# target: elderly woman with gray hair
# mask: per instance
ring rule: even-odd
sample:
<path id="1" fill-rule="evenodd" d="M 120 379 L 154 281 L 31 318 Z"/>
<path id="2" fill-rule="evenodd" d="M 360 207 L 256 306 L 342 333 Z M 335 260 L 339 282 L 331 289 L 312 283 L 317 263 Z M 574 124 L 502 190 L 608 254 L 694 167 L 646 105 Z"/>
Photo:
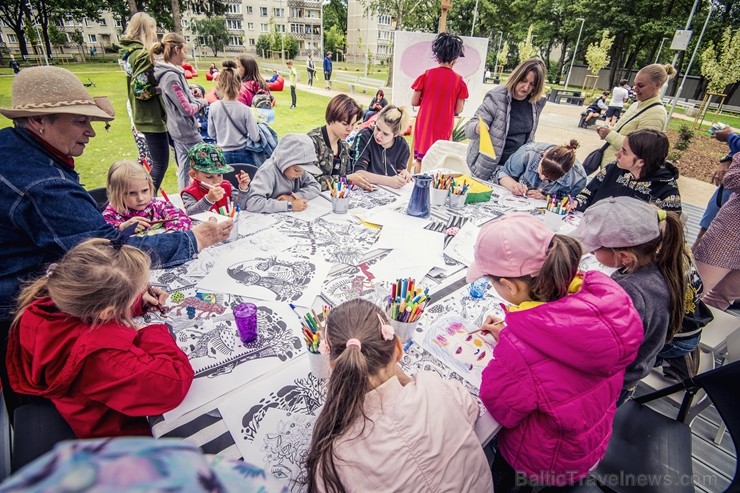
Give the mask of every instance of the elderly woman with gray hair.
<path id="1" fill-rule="evenodd" d="M 94 200 L 81 185 L 74 159 L 82 155 L 88 143 L 96 134 L 91 123 L 98 121 L 109 122 L 114 119 L 114 111 L 107 98 L 92 98 L 76 75 L 64 69 L 51 66 L 42 66 L 25 69 L 13 79 L 11 108 L 0 108 L 0 113 L 13 121 L 14 126 L 0 130 L 0 228 L 3 232 L 0 242 L 0 361 L 5 361 L 6 338 L 21 282 L 36 276 L 80 242 L 92 237 L 120 239 L 149 253 L 158 267 L 169 267 L 181 264 L 193 258 L 201 249 L 226 239 L 233 225 L 231 220 L 218 224 L 211 222 L 196 226 L 191 231 L 152 236 L 122 238 L 121 233 L 105 221 Z M 0 371 L 6 398 L 8 388 L 4 363 Z"/>
<path id="2" fill-rule="evenodd" d="M 474 117 L 467 122 L 464 128 L 466 136 L 471 139 L 467 153 L 467 163 L 475 177 L 485 180 L 494 180 L 500 167 L 506 164 L 507 160 L 523 145 L 533 141 L 541 112 L 545 104 L 544 87 L 546 76 L 546 68 L 543 61 L 533 57 L 517 66 L 505 85 L 499 85 L 487 93 L 481 105 L 477 110 Z M 496 157 L 485 156 L 479 152 L 481 130 L 488 132 L 492 141 Z M 480 117 L 485 128 L 481 129 Z"/>

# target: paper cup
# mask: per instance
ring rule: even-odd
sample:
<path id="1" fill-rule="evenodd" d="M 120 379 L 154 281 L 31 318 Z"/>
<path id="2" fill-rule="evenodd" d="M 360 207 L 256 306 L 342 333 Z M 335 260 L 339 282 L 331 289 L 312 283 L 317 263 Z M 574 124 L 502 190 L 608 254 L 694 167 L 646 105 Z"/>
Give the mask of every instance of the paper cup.
<path id="1" fill-rule="evenodd" d="M 546 226 L 550 229 L 555 232 L 559 231 L 563 224 L 563 218 L 566 216 L 549 211 L 545 211 L 544 218 L 544 222 Z"/>
<path id="2" fill-rule="evenodd" d="M 319 353 L 306 352 L 309 359 L 309 363 L 310 371 L 316 378 L 323 379 L 328 379 L 330 374 L 329 358 L 328 355 L 324 355 Z"/>
<path id="3" fill-rule="evenodd" d="M 348 211 L 350 198 L 348 197 L 339 198 L 335 197 L 331 197 L 332 209 L 335 214 L 346 214 Z"/>
<path id="4" fill-rule="evenodd" d="M 414 322 L 408 323 L 401 322 L 396 320 L 391 320 L 390 323 L 394 328 L 396 335 L 400 338 L 402 343 L 406 344 L 405 343 L 412 339 L 415 331 L 418 324 L 418 320 Z"/>
<path id="5" fill-rule="evenodd" d="M 228 242 L 231 241 L 237 240 L 239 237 L 239 228 L 238 213 L 234 218 L 233 228 L 232 229 L 226 241 Z"/>
<path id="6" fill-rule="evenodd" d="M 257 306 L 251 303 L 241 303 L 233 307 L 233 313 L 240 339 L 245 344 L 255 341 L 258 335 L 257 314 Z"/>
<path id="7" fill-rule="evenodd" d="M 444 206 L 446 202 L 449 193 L 449 189 L 440 189 L 432 188 L 431 191 L 430 201 L 432 206 Z"/>
<path id="8" fill-rule="evenodd" d="M 449 193 L 449 201 L 448 208 L 458 210 L 464 208 L 467 197 L 467 193 L 461 194 L 460 195 Z"/>

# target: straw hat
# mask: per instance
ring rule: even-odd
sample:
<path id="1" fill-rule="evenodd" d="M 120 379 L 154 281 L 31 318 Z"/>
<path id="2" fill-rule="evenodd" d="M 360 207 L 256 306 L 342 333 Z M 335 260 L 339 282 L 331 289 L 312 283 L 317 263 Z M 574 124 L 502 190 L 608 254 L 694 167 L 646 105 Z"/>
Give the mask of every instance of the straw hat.
<path id="1" fill-rule="evenodd" d="M 114 109 L 107 97 L 91 97 L 80 80 L 68 70 L 51 66 L 39 66 L 25 69 L 14 77 L 12 89 L 12 108 L 0 108 L 0 113 L 10 119 L 62 113 L 89 116 L 95 121 L 109 121 L 114 119 Z"/>

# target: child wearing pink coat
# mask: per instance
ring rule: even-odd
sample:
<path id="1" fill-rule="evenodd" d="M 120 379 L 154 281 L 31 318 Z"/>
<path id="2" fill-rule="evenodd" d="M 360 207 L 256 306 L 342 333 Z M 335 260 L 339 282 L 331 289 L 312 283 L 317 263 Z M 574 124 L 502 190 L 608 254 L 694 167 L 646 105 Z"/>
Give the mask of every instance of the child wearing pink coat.
<path id="1" fill-rule="evenodd" d="M 487 276 L 500 297 L 509 302 L 504 321 L 489 316 L 482 329 L 498 340 L 492 360 L 483 371 L 480 398 L 491 414 L 503 427 L 497 436 L 498 448 L 493 467 L 495 491 L 499 493 L 511 490 L 519 476 L 536 485 L 564 486 L 581 480 L 604 456 L 611 434 L 613 419 L 626 368 L 635 358 L 643 336 L 642 322 L 629 297 L 616 282 L 600 272 L 577 273 L 582 251 L 579 242 L 571 237 L 555 234 L 533 215 L 509 214 L 481 228 L 475 247 L 475 260 L 468 270 L 468 281 Z"/>

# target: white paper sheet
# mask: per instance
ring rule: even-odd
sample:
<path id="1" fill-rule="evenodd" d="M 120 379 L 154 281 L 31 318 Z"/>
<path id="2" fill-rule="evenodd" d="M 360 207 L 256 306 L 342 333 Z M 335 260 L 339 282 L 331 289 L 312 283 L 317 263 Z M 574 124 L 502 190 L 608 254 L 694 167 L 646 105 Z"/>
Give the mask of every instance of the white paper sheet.
<path id="1" fill-rule="evenodd" d="M 207 276 L 198 283 L 198 288 L 207 291 L 236 294 L 268 301 L 282 301 L 309 306 L 320 293 L 322 285 L 331 267 L 329 263 L 317 256 L 309 259 L 283 253 L 265 252 L 259 255 L 247 257 L 237 249 L 217 261 Z"/>
<path id="2" fill-rule="evenodd" d="M 309 222 L 328 214 L 332 214 L 332 206 L 330 201 L 326 200 L 326 198 L 322 196 L 318 196 L 308 201 L 307 207 L 304 211 L 296 212 L 297 211 L 280 213 L 295 217 Z"/>
<path id="3" fill-rule="evenodd" d="M 300 324 L 297 317 L 286 303 L 274 303 L 256 302 L 258 309 L 258 339 L 246 345 L 239 339 L 231 307 L 243 299 L 227 296 L 210 295 L 214 298 L 187 296 L 178 304 L 173 304 L 171 323 L 176 343 L 187 355 L 196 375 L 188 394 L 179 406 L 164 414 L 165 419 L 172 420 L 241 386 L 245 383 L 265 373 L 272 371 L 306 351 Z M 192 317 L 185 317 L 181 310 L 193 310 Z"/>
<path id="4" fill-rule="evenodd" d="M 474 261 L 474 248 L 480 228 L 472 222 L 467 222 L 450 241 L 444 251 L 444 253 L 461 263 L 468 266 Z"/>
<path id="5" fill-rule="evenodd" d="M 376 209 L 370 211 L 362 216 L 362 219 L 368 222 L 382 226 L 389 225 L 407 231 L 422 229 L 431 222 L 429 218 L 419 218 L 387 209 Z"/>
<path id="6" fill-rule="evenodd" d="M 445 260 L 436 260 L 432 257 L 420 255 L 417 256 L 406 250 L 397 249 L 392 251 L 386 256 L 373 265 L 369 267 L 370 272 L 374 275 L 377 281 L 394 282 L 399 278 L 405 278 L 409 277 L 419 281 L 434 267 Z"/>
<path id="7" fill-rule="evenodd" d="M 189 216 L 193 219 L 204 222 L 206 222 L 213 218 L 219 223 L 220 223 L 232 218 L 231 217 L 216 213 L 212 211 L 207 211 Z"/>

